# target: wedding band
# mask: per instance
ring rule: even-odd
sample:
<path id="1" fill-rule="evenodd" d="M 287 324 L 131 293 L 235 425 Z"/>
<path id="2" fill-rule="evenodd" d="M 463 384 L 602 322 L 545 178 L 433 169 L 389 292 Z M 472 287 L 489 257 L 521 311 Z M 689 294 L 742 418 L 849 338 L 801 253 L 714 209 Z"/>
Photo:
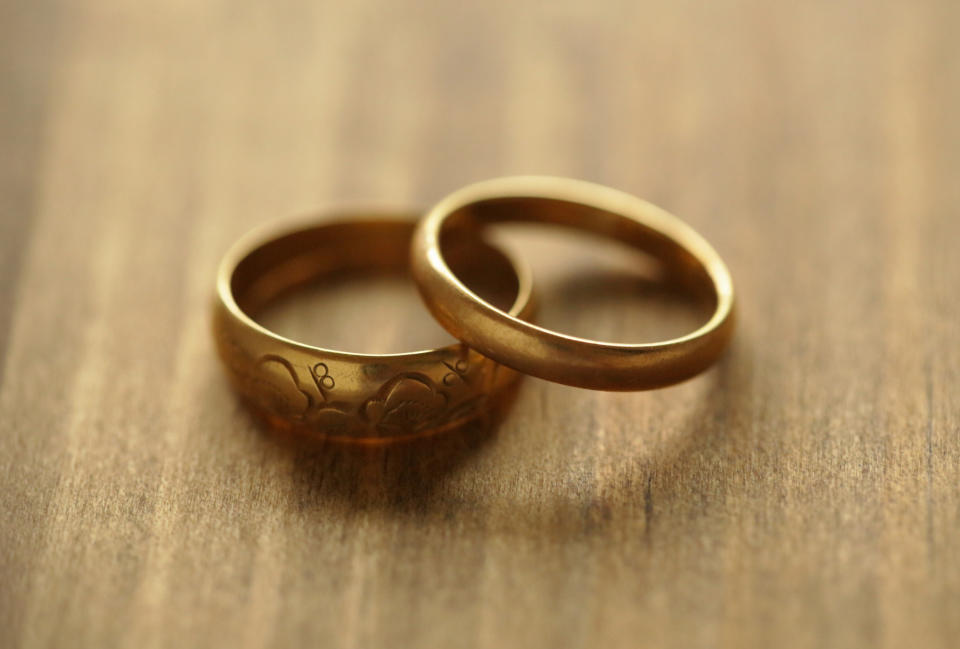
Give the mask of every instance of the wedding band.
<path id="1" fill-rule="evenodd" d="M 231 383 L 254 410 L 276 428 L 330 438 L 368 439 L 404 437 L 451 429 L 483 414 L 494 396 L 516 378 L 517 374 L 459 343 L 433 350 L 393 354 L 359 354 L 320 348 L 290 340 L 265 328 L 254 319 L 266 305 L 287 292 L 335 272 L 369 270 L 407 272 L 414 215 L 404 215 L 403 219 L 351 214 L 308 225 L 271 227 L 248 234 L 229 250 L 219 266 L 213 321 L 214 339 Z M 519 318 L 530 314 L 530 273 L 494 247 L 473 239 L 453 242 L 444 251 L 457 271 L 475 280 L 471 285 L 510 314 Z M 370 321 L 389 322 L 390 313 L 370 313 Z"/>
<path id="2" fill-rule="evenodd" d="M 581 181 L 548 177 L 510 177 L 478 183 L 455 192 L 438 203 L 417 227 L 411 247 L 411 270 L 430 312 L 452 335 L 489 357 L 523 373 L 564 384 L 601 390 L 619 391 L 652 389 L 680 382 L 703 371 L 719 357 L 731 337 L 734 325 L 734 292 L 731 277 L 723 261 L 706 240 L 680 220 L 656 206 L 617 190 Z M 706 323 L 692 333 L 660 343 L 620 344 L 590 340 L 561 334 L 535 325 L 484 300 L 462 282 L 451 268 L 441 244 L 456 233 L 492 223 L 518 221 L 552 223 L 603 234 L 652 254 L 690 284 L 710 295 L 714 312 Z"/>

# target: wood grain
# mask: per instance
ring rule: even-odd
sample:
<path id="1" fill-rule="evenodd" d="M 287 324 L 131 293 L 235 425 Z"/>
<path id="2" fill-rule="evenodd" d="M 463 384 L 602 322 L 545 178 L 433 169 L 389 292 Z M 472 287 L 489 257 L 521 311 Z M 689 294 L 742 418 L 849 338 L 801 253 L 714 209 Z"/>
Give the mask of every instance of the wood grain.
<path id="1" fill-rule="evenodd" d="M 956 2 L 713 2 L 399 3 L 386 1 L 241 3 L 220 1 L 48 0 L 3 4 L 0 25 L 0 201 L 0 645 L 7 647 L 634 647 L 949 647 L 960 637 L 960 216 L 960 70 L 955 52 L 960 16 Z M 465 182 L 527 171 L 569 175 L 613 185 L 661 204 L 700 229 L 727 259 L 739 289 L 741 324 L 732 350 L 718 368 L 677 388 L 641 394 L 592 393 L 526 379 L 499 426 L 395 448 L 303 447 L 266 436 L 235 401 L 219 371 L 207 329 L 215 263 L 232 240 L 255 224 L 348 200 L 424 206 Z M 537 268 L 545 324 L 625 341 L 681 328 L 695 316 L 687 304 L 643 279 L 614 247 L 537 234 L 511 233 Z M 309 334 L 401 349 L 423 332 L 424 315 L 409 288 L 391 284 L 316 295 L 274 315 L 282 325 Z"/>

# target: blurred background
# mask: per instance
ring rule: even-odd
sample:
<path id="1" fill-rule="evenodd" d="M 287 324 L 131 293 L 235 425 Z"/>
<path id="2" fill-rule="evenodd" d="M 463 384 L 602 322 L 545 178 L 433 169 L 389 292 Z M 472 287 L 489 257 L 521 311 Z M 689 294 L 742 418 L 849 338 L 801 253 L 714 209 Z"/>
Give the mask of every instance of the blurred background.
<path id="1" fill-rule="evenodd" d="M 433 1 L 1 0 L 0 16 L 0 646 L 637 646 L 949 646 L 960 631 L 958 368 L 960 149 L 960 5 L 952 0 L 771 2 L 758 0 L 441 2 Z M 220 375 L 209 341 L 207 313 L 218 258 L 236 238 L 258 223 L 341 205 L 427 206 L 464 183 L 520 172 L 573 176 L 617 187 L 661 205 L 698 229 L 728 262 L 738 288 L 741 324 L 734 347 L 719 368 L 687 384 L 652 394 L 599 394 L 528 380 L 494 437 L 455 439 L 415 450 L 295 451 L 269 444 L 238 408 Z M 633 257 L 611 244 L 541 231 L 509 233 L 537 271 L 544 325 L 620 341 L 653 338 L 688 329 L 698 317 L 694 306 L 642 281 Z M 275 327 L 305 339 L 391 352 L 444 340 L 407 283 L 338 286 L 273 313 Z"/>

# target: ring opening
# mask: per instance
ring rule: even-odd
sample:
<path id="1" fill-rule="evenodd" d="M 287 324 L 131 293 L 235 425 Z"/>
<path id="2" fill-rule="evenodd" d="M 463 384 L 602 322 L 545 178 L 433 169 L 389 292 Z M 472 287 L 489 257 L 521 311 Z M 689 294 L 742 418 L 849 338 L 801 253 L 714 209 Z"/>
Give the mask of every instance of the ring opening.
<path id="1" fill-rule="evenodd" d="M 527 261 L 536 280 L 538 303 L 536 323 L 540 327 L 580 338 L 601 340 L 621 344 L 672 339 L 697 329 L 709 320 L 715 308 L 715 296 L 701 285 L 689 288 L 662 262 L 650 254 L 617 240 L 590 232 L 545 224 L 509 223 L 491 225 L 485 231 L 490 240 Z"/>
<path id="2" fill-rule="evenodd" d="M 396 344 L 396 339 L 384 340 L 367 336 L 358 341 L 356 335 L 359 319 L 395 318 L 392 335 L 404 342 L 420 344 L 450 344 L 449 336 L 427 316 L 416 318 L 419 312 L 404 308 L 418 301 L 411 280 L 408 294 L 405 282 L 409 280 L 409 246 L 415 222 L 385 219 L 330 223 L 285 233 L 250 251 L 237 264 L 231 280 L 231 289 L 237 305 L 246 315 L 282 335 L 288 336 L 291 323 L 303 331 L 289 337 L 311 344 L 319 343 L 317 336 L 327 337 L 322 346 L 365 347 Z M 460 238 L 445 245 L 445 253 L 451 266 L 471 289 L 498 308 L 510 310 L 517 298 L 519 283 L 514 262 L 497 248 L 482 240 Z M 343 291 L 354 289 L 369 304 L 359 304 Z M 326 306 L 337 310 L 338 316 L 330 318 Z M 373 349 L 355 349 L 362 353 L 374 353 Z M 394 304 L 399 308 L 392 315 L 388 311 Z M 308 320 L 299 316 L 317 314 Z"/>
<path id="3" fill-rule="evenodd" d="M 707 322 L 717 307 L 718 295 L 710 274 L 697 257 L 677 241 L 663 233 L 617 213 L 570 201 L 540 197 L 504 197 L 476 201 L 451 212 L 444 220 L 439 235 L 440 247 L 452 272 L 463 281 L 446 253 L 450 241 L 463 240 L 469 231 L 475 238 L 485 225 L 509 224 L 513 227 L 521 226 L 525 231 L 545 227 L 577 232 L 580 246 L 600 246 L 605 254 L 610 254 L 612 249 L 607 247 L 608 242 L 618 248 L 624 246 L 646 257 L 637 264 L 639 271 L 646 271 L 646 287 L 653 281 L 662 288 L 682 291 L 682 297 L 695 303 L 698 322 L 694 328 Z M 623 287 L 631 277 L 611 274 Z M 639 272 L 633 276 L 637 287 L 641 286 Z M 495 226 L 492 237 L 497 240 Z M 674 302 L 677 295 L 670 295 Z M 655 263 L 651 270 L 650 260 Z"/>

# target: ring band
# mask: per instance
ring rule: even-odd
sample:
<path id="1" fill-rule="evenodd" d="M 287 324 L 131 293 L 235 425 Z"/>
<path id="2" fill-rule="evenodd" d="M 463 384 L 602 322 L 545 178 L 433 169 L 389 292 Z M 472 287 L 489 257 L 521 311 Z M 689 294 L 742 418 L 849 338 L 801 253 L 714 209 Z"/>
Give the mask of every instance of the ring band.
<path id="1" fill-rule="evenodd" d="M 275 334 L 253 320 L 260 310 L 282 294 L 330 273 L 373 269 L 404 273 L 408 268 L 410 240 L 414 229 L 413 215 L 382 217 L 348 215 L 322 224 L 276 227 L 247 234 L 227 252 L 219 267 L 213 329 L 218 350 L 233 386 L 256 412 L 277 428 L 328 438 L 370 439 L 406 437 L 450 429 L 486 413 L 491 398 L 516 378 L 517 374 L 459 343 L 433 350 L 394 354 L 354 354 L 302 344 Z M 495 248 L 474 239 L 452 244 L 445 252 L 463 272 L 488 289 L 489 297 L 515 316 L 529 315 L 531 273 Z M 389 314 L 370 314 L 379 319 Z"/>
<path id="2" fill-rule="evenodd" d="M 568 179 L 535 176 L 502 178 L 470 185 L 446 197 L 431 210 L 415 231 L 410 254 L 413 276 L 431 313 L 451 334 L 487 356 L 521 372 L 555 382 L 594 389 L 616 391 L 653 389 L 680 382 L 706 369 L 719 357 L 732 335 L 734 323 L 734 293 L 731 277 L 723 261 L 706 240 L 680 220 L 659 208 L 623 192 L 590 183 Z M 714 305 L 713 314 L 703 326 L 688 335 L 658 343 L 618 344 L 572 337 L 536 326 L 496 307 L 469 289 L 449 267 L 440 243 L 457 232 L 491 223 L 520 221 L 553 223 L 587 230 L 617 239 L 652 254 L 694 286 L 708 290 Z"/>

